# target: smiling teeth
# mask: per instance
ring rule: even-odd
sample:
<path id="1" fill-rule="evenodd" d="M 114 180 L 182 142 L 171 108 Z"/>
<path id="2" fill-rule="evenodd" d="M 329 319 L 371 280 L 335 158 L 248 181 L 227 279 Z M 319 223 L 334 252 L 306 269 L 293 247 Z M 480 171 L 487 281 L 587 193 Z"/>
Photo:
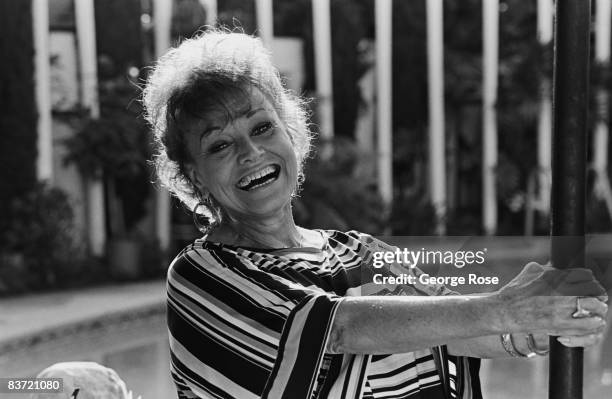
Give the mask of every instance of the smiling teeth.
<path id="1" fill-rule="evenodd" d="M 243 188 L 249 185 L 251 181 L 257 179 L 274 172 L 275 168 L 273 166 L 269 166 L 265 168 L 250 175 L 244 177 L 239 181 L 237 185 L 239 188 Z"/>

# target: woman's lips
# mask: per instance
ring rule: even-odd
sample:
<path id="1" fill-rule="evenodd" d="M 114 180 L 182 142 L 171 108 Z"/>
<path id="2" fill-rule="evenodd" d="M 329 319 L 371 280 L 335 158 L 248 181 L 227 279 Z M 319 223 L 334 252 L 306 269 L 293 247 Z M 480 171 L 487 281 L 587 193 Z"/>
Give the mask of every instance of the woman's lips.
<path id="1" fill-rule="evenodd" d="M 267 166 L 244 177 L 236 184 L 237 188 L 242 189 L 240 190 L 248 191 L 271 183 L 277 179 L 280 173 L 280 166 L 275 164 Z"/>

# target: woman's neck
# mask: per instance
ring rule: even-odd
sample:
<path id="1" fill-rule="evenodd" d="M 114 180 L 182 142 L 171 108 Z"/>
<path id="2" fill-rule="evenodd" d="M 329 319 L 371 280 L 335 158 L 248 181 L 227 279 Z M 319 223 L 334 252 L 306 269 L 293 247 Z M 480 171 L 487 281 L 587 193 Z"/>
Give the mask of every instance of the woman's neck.
<path id="1" fill-rule="evenodd" d="M 281 212 L 276 213 L 267 217 L 251 218 L 239 218 L 227 217 L 225 221 L 219 227 L 219 231 L 224 237 L 223 241 L 231 241 L 231 244 L 237 245 L 267 248 L 275 248 L 302 247 L 304 244 L 304 238 L 298 227 L 294 221 L 292 212 L 289 206 Z"/>

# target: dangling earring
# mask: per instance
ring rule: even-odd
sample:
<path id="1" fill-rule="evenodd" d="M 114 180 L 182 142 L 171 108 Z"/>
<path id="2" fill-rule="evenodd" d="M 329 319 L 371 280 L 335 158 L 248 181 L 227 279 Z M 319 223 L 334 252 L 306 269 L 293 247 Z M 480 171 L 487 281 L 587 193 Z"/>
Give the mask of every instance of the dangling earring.
<path id="1" fill-rule="evenodd" d="M 209 217 L 202 215 L 198 215 L 197 211 L 202 205 L 211 212 L 209 206 L 206 201 L 202 199 L 195 206 L 192 212 L 193 221 L 196 227 L 199 231 L 205 235 L 209 235 L 208 234 L 212 228 L 212 224 Z M 201 223 L 200 219 L 205 219 L 205 223 Z"/>

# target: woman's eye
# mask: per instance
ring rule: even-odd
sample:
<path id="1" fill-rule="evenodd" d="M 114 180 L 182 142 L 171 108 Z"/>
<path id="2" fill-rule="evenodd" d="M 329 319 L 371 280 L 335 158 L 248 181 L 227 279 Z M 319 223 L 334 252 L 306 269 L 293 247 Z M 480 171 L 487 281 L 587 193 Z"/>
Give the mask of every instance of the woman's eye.
<path id="1" fill-rule="evenodd" d="M 217 153 L 223 150 L 229 146 L 231 144 L 224 142 L 218 142 L 220 143 L 216 143 L 210 146 L 209 151 L 211 153 Z"/>
<path id="2" fill-rule="evenodd" d="M 274 124 L 271 122 L 266 122 L 262 124 L 257 126 L 253 131 L 253 135 L 260 135 L 266 133 L 270 131 L 274 128 Z"/>

